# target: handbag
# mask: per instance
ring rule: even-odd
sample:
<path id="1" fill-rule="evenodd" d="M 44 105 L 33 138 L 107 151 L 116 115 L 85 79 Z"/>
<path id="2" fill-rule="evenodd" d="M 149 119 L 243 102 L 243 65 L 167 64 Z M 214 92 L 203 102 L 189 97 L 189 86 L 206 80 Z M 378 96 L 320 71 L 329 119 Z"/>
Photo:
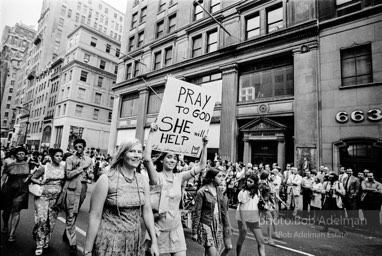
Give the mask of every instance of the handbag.
<path id="1" fill-rule="evenodd" d="M 28 185 L 29 189 L 30 193 L 31 193 L 36 196 L 39 197 L 41 196 L 43 191 L 43 187 L 41 185 L 32 183 Z M 45 181 L 46 165 L 45 168 L 43 176 L 43 180 L 41 181 Z M 38 170 L 36 169 L 33 173 L 32 175 Z"/>
<path id="2" fill-rule="evenodd" d="M 43 187 L 37 184 L 30 184 L 29 187 L 30 194 L 31 193 L 36 196 L 39 197 L 41 196 L 43 191 Z"/>
<path id="3" fill-rule="evenodd" d="M 150 188 L 150 203 L 153 211 L 159 212 L 159 208 L 161 196 L 161 192 L 162 192 L 163 185 L 151 185 Z"/>

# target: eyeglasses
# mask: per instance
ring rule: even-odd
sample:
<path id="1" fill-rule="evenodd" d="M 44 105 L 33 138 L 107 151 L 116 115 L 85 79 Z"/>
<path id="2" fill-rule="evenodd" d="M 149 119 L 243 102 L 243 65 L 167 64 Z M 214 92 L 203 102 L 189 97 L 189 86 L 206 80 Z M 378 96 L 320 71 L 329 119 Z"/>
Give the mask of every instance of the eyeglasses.
<path id="1" fill-rule="evenodd" d="M 75 145 L 74 148 L 77 149 L 82 149 L 84 147 L 81 145 Z"/>

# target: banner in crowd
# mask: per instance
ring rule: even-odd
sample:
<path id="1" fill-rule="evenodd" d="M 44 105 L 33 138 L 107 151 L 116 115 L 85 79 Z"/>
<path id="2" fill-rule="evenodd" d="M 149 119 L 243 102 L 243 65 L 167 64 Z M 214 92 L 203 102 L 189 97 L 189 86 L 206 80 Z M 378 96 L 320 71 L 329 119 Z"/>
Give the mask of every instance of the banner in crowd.
<path id="1" fill-rule="evenodd" d="M 201 152 L 203 143 L 202 138 L 208 134 L 209 126 L 211 121 L 216 99 L 212 91 L 197 85 L 173 78 L 174 77 L 168 77 L 158 117 L 156 122 L 158 126 L 158 131 L 154 133 L 152 145 L 154 150 L 179 154 L 195 157 L 199 157 Z"/>

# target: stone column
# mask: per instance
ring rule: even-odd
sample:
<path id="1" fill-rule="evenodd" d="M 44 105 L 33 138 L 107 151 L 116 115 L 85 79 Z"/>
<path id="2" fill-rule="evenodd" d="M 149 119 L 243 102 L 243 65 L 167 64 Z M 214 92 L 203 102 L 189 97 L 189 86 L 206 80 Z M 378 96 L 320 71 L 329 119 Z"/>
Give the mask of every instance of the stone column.
<path id="1" fill-rule="evenodd" d="M 110 127 L 110 131 L 108 147 L 108 153 L 112 156 L 113 156 L 115 152 L 115 148 L 117 139 L 117 131 L 119 120 L 118 112 L 119 113 L 120 113 L 121 101 L 121 96 L 116 94 L 114 97 L 114 102 L 112 114 L 112 121 Z"/>
<path id="2" fill-rule="evenodd" d="M 237 143 L 238 127 L 236 117 L 237 94 L 238 92 L 238 67 L 236 63 L 232 63 L 232 64 L 220 67 L 222 74 L 222 95 L 221 112 L 220 135 L 220 142 L 219 154 L 223 160 L 235 162 L 237 158 Z"/>
<path id="3" fill-rule="evenodd" d="M 251 141 L 247 139 L 245 139 L 244 142 L 244 152 L 243 161 L 245 164 L 251 162 Z"/>
<path id="4" fill-rule="evenodd" d="M 136 133 L 135 137 L 141 141 L 142 142 L 143 142 L 145 138 L 144 137 L 145 124 L 146 120 L 147 108 L 149 94 L 148 87 L 145 86 L 138 89 L 139 93 L 139 101 L 138 106 L 139 106 L 137 118 Z"/>
<path id="5" fill-rule="evenodd" d="M 285 138 L 284 134 L 278 134 L 277 137 L 277 143 L 278 141 L 277 150 L 277 161 L 278 165 L 282 168 L 284 168 L 285 164 Z"/>
<path id="6" fill-rule="evenodd" d="M 318 73 L 318 44 L 311 43 L 303 46 L 300 46 L 293 51 L 294 65 L 294 131 L 295 143 L 294 148 L 300 147 L 303 148 L 316 148 L 317 144 L 319 147 L 319 129 L 318 120 L 319 116 L 318 109 L 319 106 L 318 101 L 318 80 L 319 82 Z M 298 165 L 300 160 L 297 154 L 295 154 L 295 166 Z M 318 158 L 313 162 L 319 163 Z"/>

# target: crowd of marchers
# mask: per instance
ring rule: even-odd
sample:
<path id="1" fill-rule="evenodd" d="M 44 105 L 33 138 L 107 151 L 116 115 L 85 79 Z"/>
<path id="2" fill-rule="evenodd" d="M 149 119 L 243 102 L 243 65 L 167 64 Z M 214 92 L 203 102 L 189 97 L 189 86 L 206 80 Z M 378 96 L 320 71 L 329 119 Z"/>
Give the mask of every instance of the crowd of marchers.
<path id="1" fill-rule="evenodd" d="M 232 228 L 228 214 L 231 208 L 236 208 L 235 219 L 238 225 L 239 235 L 235 245 L 236 255 L 240 255 L 248 230 L 253 233 L 257 241 L 258 255 L 266 255 L 265 244 L 261 226 L 265 222 L 268 246 L 275 245 L 274 238 L 280 239 L 277 220 L 281 218 L 296 220 L 300 218 L 316 220 L 326 233 L 331 227 L 345 234 L 347 229 L 363 227 L 373 234 L 379 226 L 379 217 L 382 201 L 382 185 L 374 179 L 374 173 L 368 170 L 359 171 L 356 178 L 351 168 L 341 167 L 337 173 L 322 165 L 317 171 L 306 161 L 298 168 L 289 163 L 283 169 L 276 163 L 234 163 L 222 161 L 216 153 L 214 159 L 207 160 L 208 137 L 203 137 L 203 148 L 200 158 L 193 161 L 172 153 L 153 152 L 151 144 L 153 134 L 158 131 L 156 124 L 152 124 L 144 150 L 142 143 L 134 138 L 127 138 L 119 145 L 113 157 L 100 154 L 98 149 L 86 149 L 86 140 L 76 139 L 73 143 L 74 150 L 64 152 L 60 149 L 51 149 L 42 153 L 28 151 L 25 147 L 17 147 L 7 151 L 2 148 L 1 187 L 3 225 L 1 232 L 8 235 L 8 242 L 16 243 L 16 231 L 20 218 L 20 210 L 28 208 L 28 199 L 32 184 L 41 188 L 41 194 L 34 196 L 35 218 L 32 233 L 36 244 L 35 255 L 40 255 L 48 248 L 58 214 L 62 210 L 67 216 L 62 238 L 70 244 L 69 256 L 77 255 L 76 221 L 90 182 L 95 182 L 90 201 L 90 211 L 83 255 L 153 255 L 168 254 L 178 256 L 186 255 L 187 247 L 183 227 L 181 207 L 184 203 L 187 188 L 196 191 L 191 211 L 192 227 L 192 239 L 204 247 L 205 254 L 210 256 L 225 255 L 233 248 Z M 333 217 L 342 221 L 333 223 Z"/>

